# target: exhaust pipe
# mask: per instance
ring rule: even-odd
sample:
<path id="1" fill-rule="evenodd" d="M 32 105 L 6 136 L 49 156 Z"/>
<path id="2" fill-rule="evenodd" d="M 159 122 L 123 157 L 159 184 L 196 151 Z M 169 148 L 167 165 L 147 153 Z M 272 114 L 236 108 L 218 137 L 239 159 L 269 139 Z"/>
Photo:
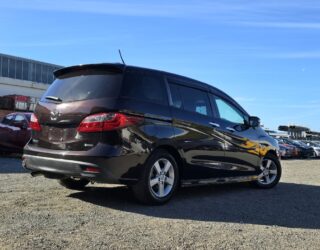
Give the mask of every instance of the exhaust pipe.
<path id="1" fill-rule="evenodd" d="M 31 176 L 34 177 L 38 177 L 36 176 L 44 175 L 40 172 L 39 171 L 35 172 L 31 172 Z"/>

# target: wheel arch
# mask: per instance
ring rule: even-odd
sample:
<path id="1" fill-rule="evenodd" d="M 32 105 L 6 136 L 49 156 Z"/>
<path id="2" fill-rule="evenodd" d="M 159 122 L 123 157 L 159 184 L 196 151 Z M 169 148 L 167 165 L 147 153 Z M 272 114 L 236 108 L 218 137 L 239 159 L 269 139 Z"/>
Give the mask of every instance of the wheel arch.
<path id="1" fill-rule="evenodd" d="M 155 150 L 153 151 L 161 149 L 165 150 L 173 156 L 176 161 L 178 165 L 179 174 L 180 178 L 180 182 L 183 175 L 184 165 L 183 156 L 182 158 L 181 154 L 178 149 L 171 145 L 165 144 L 164 145 L 160 145 L 153 149 Z"/>
<path id="2" fill-rule="evenodd" d="M 277 158 L 279 158 L 277 152 L 275 150 L 271 149 L 272 150 L 269 150 L 265 156 L 271 155 Z"/>

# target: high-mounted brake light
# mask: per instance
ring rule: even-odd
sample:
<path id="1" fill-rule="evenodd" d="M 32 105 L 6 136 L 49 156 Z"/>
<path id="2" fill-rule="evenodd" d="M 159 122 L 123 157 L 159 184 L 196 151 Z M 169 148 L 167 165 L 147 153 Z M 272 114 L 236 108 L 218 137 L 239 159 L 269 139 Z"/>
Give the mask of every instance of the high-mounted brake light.
<path id="1" fill-rule="evenodd" d="M 91 115 L 86 117 L 80 124 L 78 128 L 78 132 L 94 132 L 109 131 L 114 130 L 132 125 L 139 123 L 142 119 L 143 118 L 135 117 L 119 113 L 99 113 L 97 114 Z"/>
<path id="2" fill-rule="evenodd" d="M 29 126 L 32 130 L 37 131 L 41 131 L 41 127 L 39 123 L 38 118 L 33 114 L 31 114 L 31 116 Z"/>

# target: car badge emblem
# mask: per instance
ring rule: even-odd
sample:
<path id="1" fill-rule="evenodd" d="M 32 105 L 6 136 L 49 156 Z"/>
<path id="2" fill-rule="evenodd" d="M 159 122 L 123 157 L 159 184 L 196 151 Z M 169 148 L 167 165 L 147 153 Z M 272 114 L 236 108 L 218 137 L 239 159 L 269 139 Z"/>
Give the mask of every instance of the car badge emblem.
<path id="1" fill-rule="evenodd" d="M 51 121 L 56 121 L 60 115 L 60 113 L 59 112 L 55 110 L 56 111 L 51 111 L 50 114 L 51 115 L 50 118 Z"/>

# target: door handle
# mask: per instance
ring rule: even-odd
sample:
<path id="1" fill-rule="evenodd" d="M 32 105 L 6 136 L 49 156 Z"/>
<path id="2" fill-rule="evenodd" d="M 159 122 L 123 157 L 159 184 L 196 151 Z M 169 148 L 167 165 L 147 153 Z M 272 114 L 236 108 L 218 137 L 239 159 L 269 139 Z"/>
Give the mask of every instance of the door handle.
<path id="1" fill-rule="evenodd" d="M 209 122 L 210 125 L 214 127 L 219 128 L 221 126 L 217 123 Z"/>
<path id="2" fill-rule="evenodd" d="M 226 127 L 227 130 L 231 132 L 235 132 L 236 130 L 235 129 L 230 127 Z"/>

